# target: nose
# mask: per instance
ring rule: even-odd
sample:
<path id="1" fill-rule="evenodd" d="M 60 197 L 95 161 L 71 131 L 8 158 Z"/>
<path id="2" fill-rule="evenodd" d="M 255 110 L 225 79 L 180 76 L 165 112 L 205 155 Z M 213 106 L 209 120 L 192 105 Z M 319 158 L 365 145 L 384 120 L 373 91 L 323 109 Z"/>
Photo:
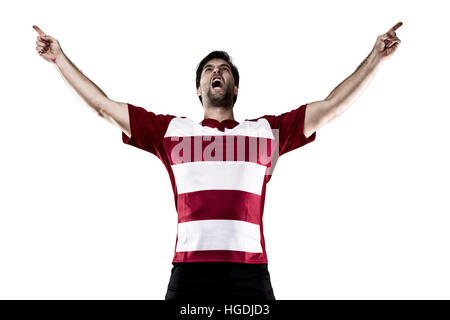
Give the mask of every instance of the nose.
<path id="1" fill-rule="evenodd" d="M 219 67 L 215 67 L 213 71 L 213 74 L 217 74 L 216 73 L 220 74 L 220 72 L 221 72 Z"/>

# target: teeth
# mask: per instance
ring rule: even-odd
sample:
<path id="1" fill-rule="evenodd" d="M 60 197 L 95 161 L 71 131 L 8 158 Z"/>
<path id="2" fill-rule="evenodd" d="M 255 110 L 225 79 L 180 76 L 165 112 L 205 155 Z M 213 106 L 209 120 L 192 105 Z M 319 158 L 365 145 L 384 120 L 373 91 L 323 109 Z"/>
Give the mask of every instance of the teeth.
<path id="1" fill-rule="evenodd" d="M 215 84 L 216 86 L 214 87 L 217 87 L 221 86 L 221 82 L 219 78 L 215 79 L 212 81 L 213 88 L 214 86 Z"/>

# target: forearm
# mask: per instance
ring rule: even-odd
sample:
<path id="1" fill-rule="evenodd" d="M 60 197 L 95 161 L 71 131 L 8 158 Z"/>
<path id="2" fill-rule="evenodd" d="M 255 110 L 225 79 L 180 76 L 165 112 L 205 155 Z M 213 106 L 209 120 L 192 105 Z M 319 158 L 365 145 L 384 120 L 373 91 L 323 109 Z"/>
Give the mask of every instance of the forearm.
<path id="1" fill-rule="evenodd" d="M 70 60 L 66 55 L 62 54 L 56 61 L 55 65 L 65 81 L 69 84 L 84 101 L 100 115 L 100 107 L 102 103 L 107 97 L 105 93 L 94 83 L 83 74 Z"/>
<path id="2" fill-rule="evenodd" d="M 331 112 L 336 116 L 341 114 L 357 99 L 367 86 L 372 79 L 376 72 L 380 63 L 380 58 L 373 49 L 370 54 L 366 58 L 358 67 L 355 72 L 338 85 L 328 96 L 325 100 L 334 100 L 333 106 L 336 109 Z"/>

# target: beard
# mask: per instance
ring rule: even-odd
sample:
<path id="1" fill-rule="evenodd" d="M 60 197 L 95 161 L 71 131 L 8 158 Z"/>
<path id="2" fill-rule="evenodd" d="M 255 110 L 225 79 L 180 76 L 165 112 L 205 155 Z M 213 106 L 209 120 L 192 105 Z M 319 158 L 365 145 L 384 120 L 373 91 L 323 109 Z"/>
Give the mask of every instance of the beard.
<path id="1" fill-rule="evenodd" d="M 207 97 L 208 105 L 212 106 L 213 107 L 232 107 L 234 98 L 233 88 L 226 86 L 223 91 L 219 92 L 219 91 L 215 92 L 210 86 L 207 92 Z"/>

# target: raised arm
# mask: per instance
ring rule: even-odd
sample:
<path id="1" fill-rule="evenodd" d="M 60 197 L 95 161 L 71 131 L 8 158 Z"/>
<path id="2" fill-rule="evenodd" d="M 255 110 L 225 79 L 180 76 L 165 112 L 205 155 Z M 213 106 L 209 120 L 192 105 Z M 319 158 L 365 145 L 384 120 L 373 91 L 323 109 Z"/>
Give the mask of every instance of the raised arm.
<path id="1" fill-rule="evenodd" d="M 336 87 L 324 100 L 308 103 L 305 114 L 304 134 L 307 138 L 321 127 L 337 117 L 347 110 L 361 94 L 373 77 L 381 62 L 391 57 L 397 48 L 401 41 L 397 36 L 395 32 L 403 23 L 399 22 L 386 33 L 378 36 L 375 44 L 371 52 L 359 66 L 353 74 L 352 74 Z"/>
<path id="2" fill-rule="evenodd" d="M 131 138 L 129 117 L 128 110 L 128 104 L 114 101 L 108 98 L 104 92 L 81 72 L 70 60 L 63 52 L 59 43 L 55 38 L 47 35 L 38 27 L 33 24 L 33 28 L 39 33 L 36 43 L 36 49 L 39 55 L 52 64 L 57 68 L 63 78 L 85 102 L 90 107 L 100 116 L 118 127 Z"/>

